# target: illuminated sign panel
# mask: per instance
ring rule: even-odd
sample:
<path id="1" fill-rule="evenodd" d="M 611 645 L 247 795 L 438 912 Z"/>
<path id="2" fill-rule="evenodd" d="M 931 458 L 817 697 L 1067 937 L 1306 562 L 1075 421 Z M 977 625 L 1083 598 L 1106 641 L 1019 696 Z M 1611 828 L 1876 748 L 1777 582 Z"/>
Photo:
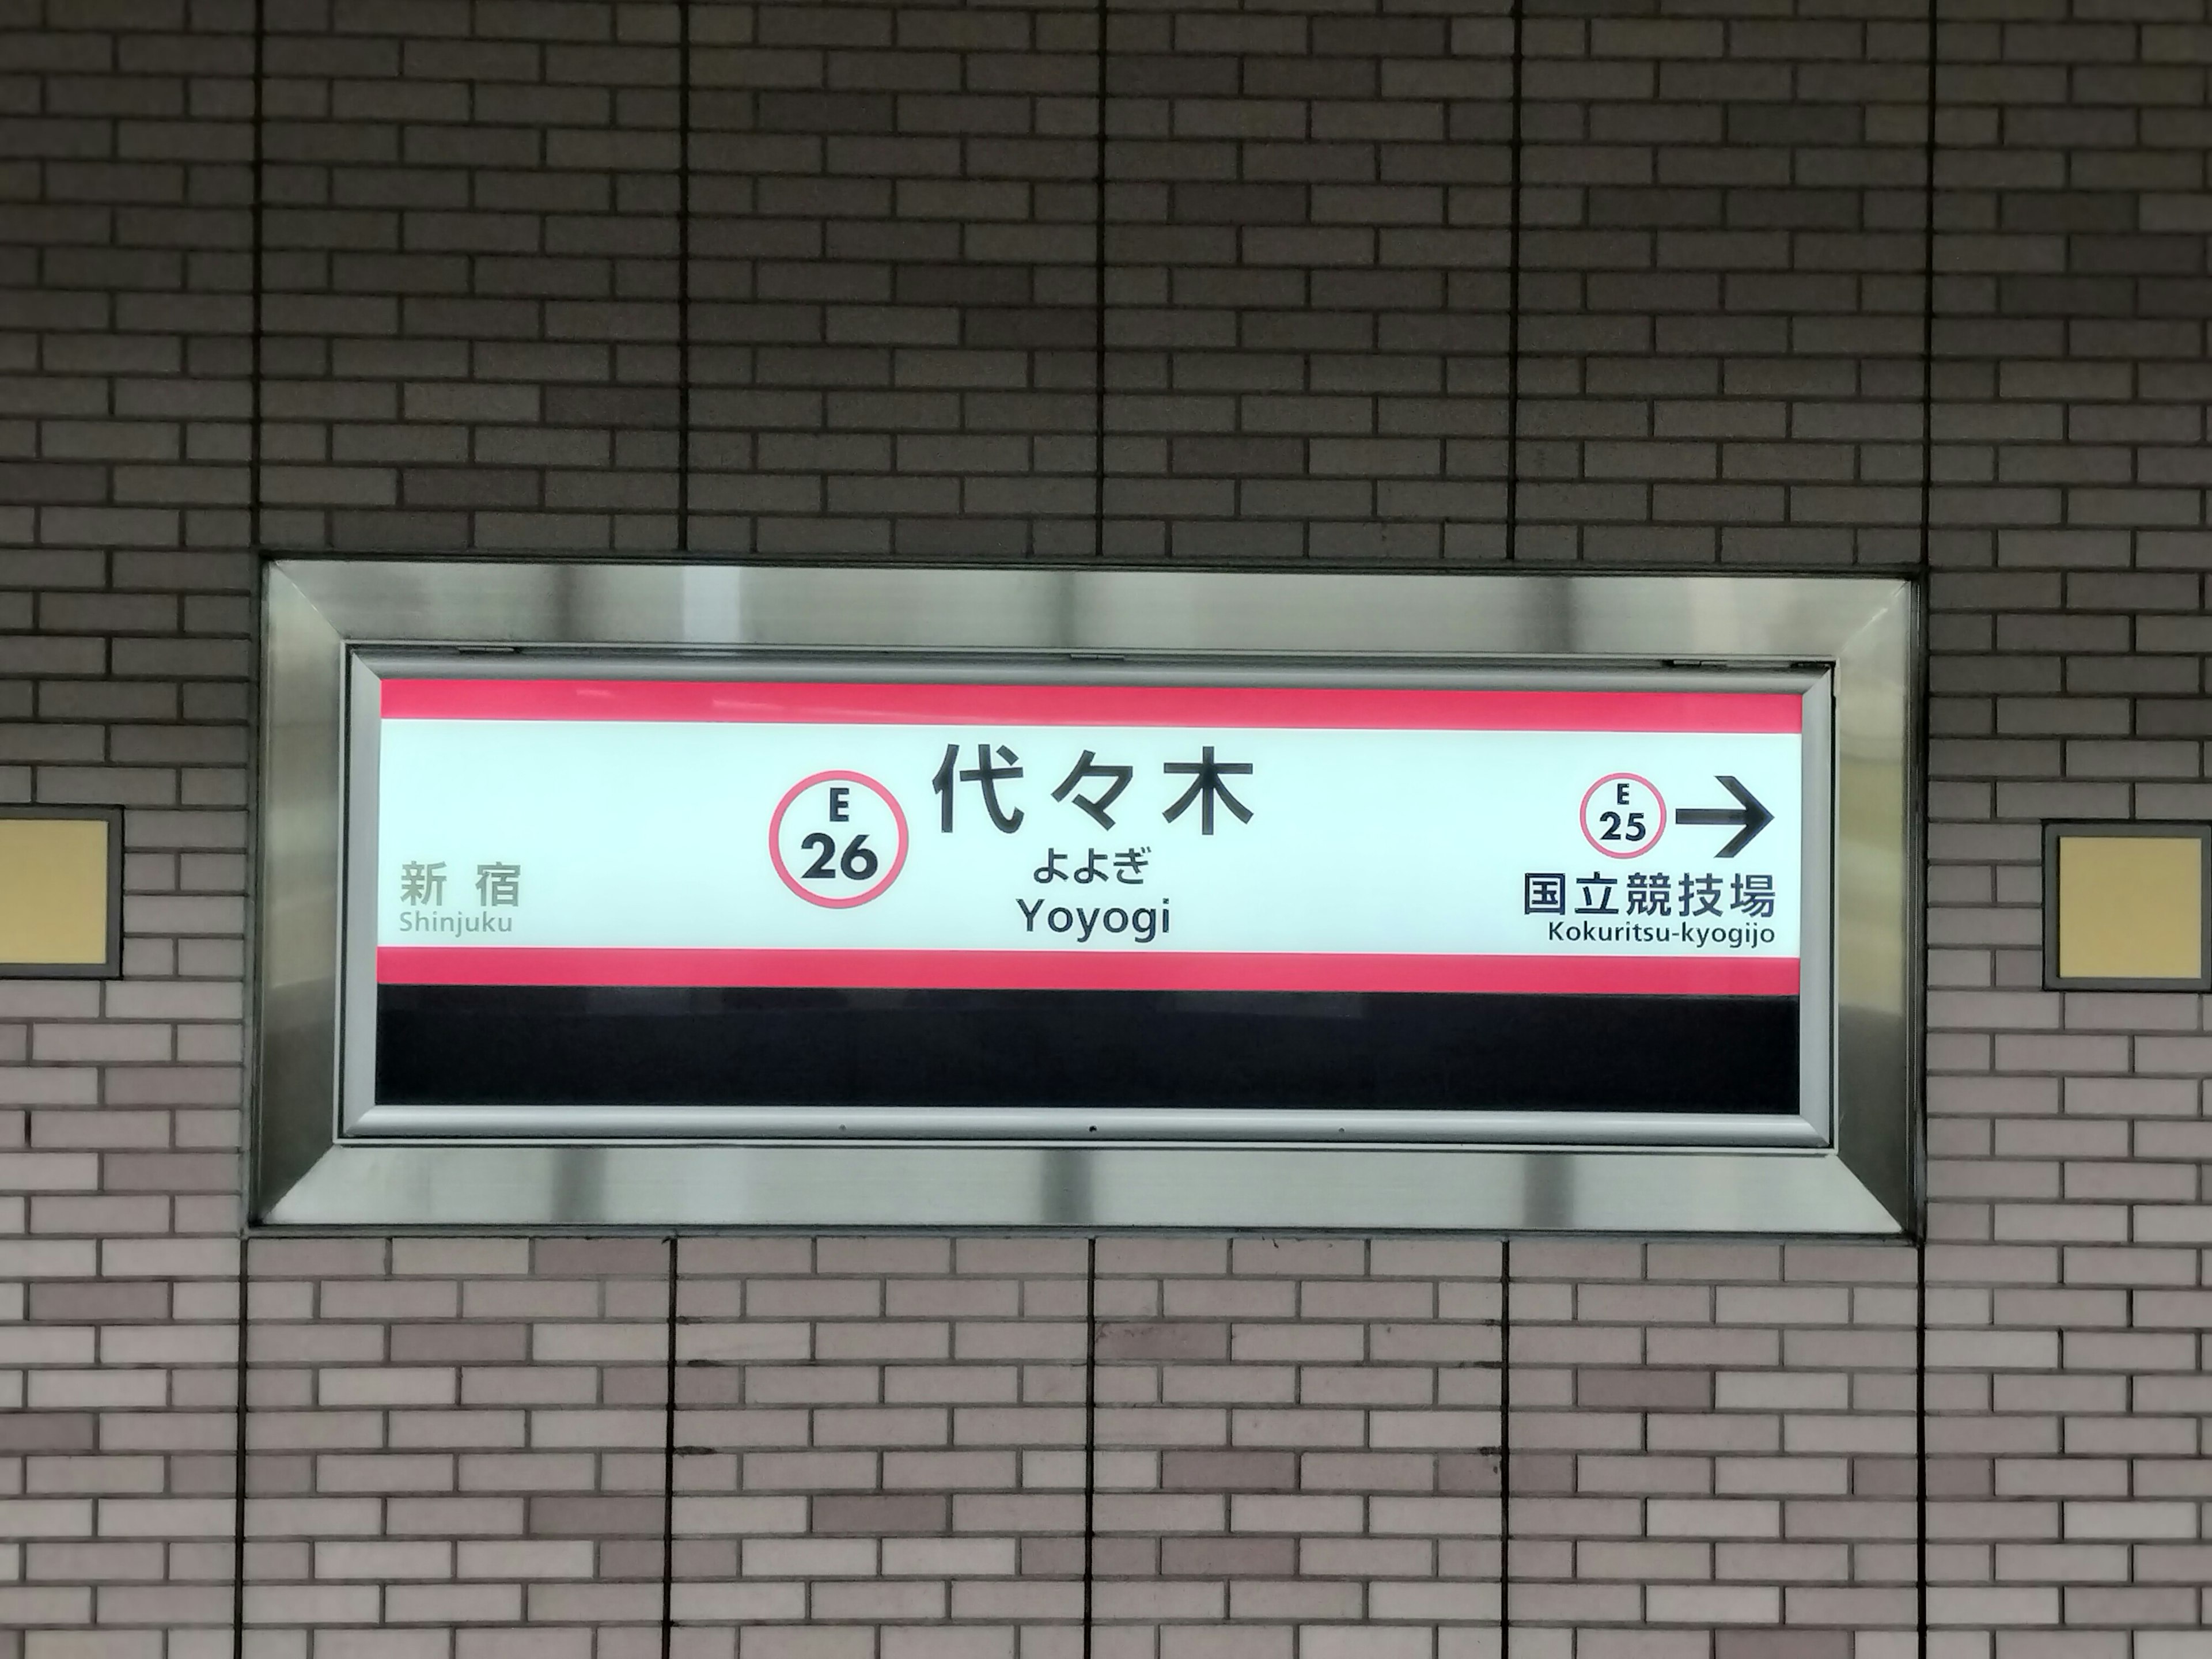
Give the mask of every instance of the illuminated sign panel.
<path id="1" fill-rule="evenodd" d="M 791 1133 L 822 1132 L 858 1110 L 878 1133 L 928 1133 L 953 1109 L 1069 1134 L 1189 1131 L 1194 1113 L 1296 1128 L 1296 1115 L 1339 1114 L 1335 1133 L 1482 1136 L 1547 1113 L 1648 1115 L 1656 1131 L 1713 1116 L 1805 1123 L 1801 993 L 1807 692 L 1657 676 L 1607 688 L 774 680 L 413 676 L 399 660 L 362 692 L 376 702 L 374 1105 L 408 1124 L 497 1126 L 484 1111 L 648 1109 L 735 1109 Z"/>
<path id="2" fill-rule="evenodd" d="M 386 679 L 380 684 L 376 977 L 384 984 L 671 985 L 1263 992 L 1504 992 L 1795 996 L 1798 981 L 1802 698 L 1780 693 Z"/>
<path id="3" fill-rule="evenodd" d="M 1354 1228 L 1894 1232 L 1911 1206 L 1913 590 L 1891 579 L 1544 577 L 295 562 L 271 568 L 267 592 L 253 1182 L 259 1225 Z"/>

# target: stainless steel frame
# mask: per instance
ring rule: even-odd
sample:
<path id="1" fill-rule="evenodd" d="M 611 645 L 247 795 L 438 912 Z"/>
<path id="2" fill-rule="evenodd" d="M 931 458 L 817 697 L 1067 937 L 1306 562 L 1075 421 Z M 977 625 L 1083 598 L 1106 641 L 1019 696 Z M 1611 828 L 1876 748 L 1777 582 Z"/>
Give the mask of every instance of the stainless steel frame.
<path id="1" fill-rule="evenodd" d="M 270 568 L 266 598 L 259 1066 L 252 1189 L 260 1225 L 1321 1228 L 1897 1233 L 1912 1216 L 1913 1011 L 1916 594 L 1897 579 L 1346 574 L 292 561 Z M 1145 1113 L 1115 1115 L 1110 1132 L 1091 1114 L 796 1114 L 768 1109 L 517 1111 L 396 1108 L 374 1103 L 362 968 L 345 942 L 349 851 L 374 846 L 374 720 L 348 720 L 349 679 L 367 688 L 378 672 L 550 672 L 560 652 L 568 672 L 847 676 L 957 672 L 1115 678 L 1382 678 L 1468 684 L 1524 679 L 1531 665 L 1590 683 L 1723 667 L 1808 694 L 1807 878 L 1833 868 L 1832 896 L 1808 899 L 1804 1116 L 1777 1121 L 1522 1115 Z"/>

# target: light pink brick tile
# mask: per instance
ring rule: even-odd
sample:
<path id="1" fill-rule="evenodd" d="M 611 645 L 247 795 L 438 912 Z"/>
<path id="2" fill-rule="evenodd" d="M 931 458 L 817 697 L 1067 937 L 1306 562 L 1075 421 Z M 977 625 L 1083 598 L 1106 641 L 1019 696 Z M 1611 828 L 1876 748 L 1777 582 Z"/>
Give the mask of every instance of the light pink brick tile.
<path id="1" fill-rule="evenodd" d="M 1494 1651 L 1498 1620 L 1498 1246 L 1486 1243 L 1404 1246 L 1376 1240 L 1237 1239 L 1230 1252 L 1150 1250 L 1142 1241 L 1103 1240 L 1099 1249 L 1097 1594 L 1101 1652 L 1224 1651 L 1335 1651 L 1356 1627 L 1382 1651 Z"/>
<path id="2" fill-rule="evenodd" d="M 677 1652 L 694 1659 L 741 1651 L 1073 1654 L 1080 1646 L 1087 1247 L 1081 1239 L 750 1241 L 687 1237 L 680 1244 L 674 1602 Z"/>
<path id="3" fill-rule="evenodd" d="M 1911 1249 L 1682 1244 L 1563 1246 L 1516 1240 L 1510 1248 L 1509 1648 L 1528 1656 L 1655 1651 L 1729 1635 L 1742 1652 L 1845 1655 L 1912 1634 L 1915 1565 L 1910 1548 L 1884 1556 L 1885 1541 L 1911 1539 L 1916 1474 L 1913 1297 L 1862 1302 L 1853 1291 L 1913 1278 Z M 1644 1275 L 1632 1291 L 1625 1278 L 1640 1263 Z M 1560 1277 L 1595 1267 L 1605 1278 Z"/>
<path id="4" fill-rule="evenodd" d="M 253 1241 L 249 1249 L 251 1306 L 245 1607 L 250 1653 L 282 1655 L 306 1643 L 318 1652 L 453 1638 L 441 1656 L 569 1651 L 625 1659 L 657 1653 L 662 1598 L 666 1338 L 672 1251 L 666 1239 Z M 470 1314 L 471 1291 L 526 1284 L 539 1293 L 538 1308 Z M 612 1343 L 577 1340 L 594 1328 L 620 1334 Z"/>

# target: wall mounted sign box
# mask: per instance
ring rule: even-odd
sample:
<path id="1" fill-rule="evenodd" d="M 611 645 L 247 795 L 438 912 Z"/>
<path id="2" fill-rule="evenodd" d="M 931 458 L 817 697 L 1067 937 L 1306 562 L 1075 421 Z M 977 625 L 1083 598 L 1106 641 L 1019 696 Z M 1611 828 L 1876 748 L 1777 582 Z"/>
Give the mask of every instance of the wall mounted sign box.
<path id="1" fill-rule="evenodd" d="M 2045 984 L 2049 990 L 2212 991 L 2212 824 L 2154 822 L 2046 823 L 2044 839 Z"/>
<path id="2" fill-rule="evenodd" d="M 257 1215 L 266 1224 L 1590 1229 L 1893 1234 L 1911 1218 L 1911 739 L 1916 596 L 1895 580 L 764 568 L 290 561 L 270 568 Z"/>

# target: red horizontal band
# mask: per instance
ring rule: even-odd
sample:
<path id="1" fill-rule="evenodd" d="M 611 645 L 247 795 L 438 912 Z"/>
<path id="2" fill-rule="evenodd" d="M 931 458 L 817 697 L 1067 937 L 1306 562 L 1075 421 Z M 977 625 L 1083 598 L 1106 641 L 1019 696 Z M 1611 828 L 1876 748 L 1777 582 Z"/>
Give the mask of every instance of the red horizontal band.
<path id="1" fill-rule="evenodd" d="M 1192 951 L 808 950 L 496 947 L 401 945 L 378 947 L 377 978 L 382 984 L 617 987 L 764 987 L 848 988 L 1474 993 L 1795 996 L 1800 985 L 1797 958 L 1197 952 Z"/>
<path id="2" fill-rule="evenodd" d="M 1796 733 L 1802 727 L 1802 700 L 1793 693 L 1759 692 L 1426 690 L 1401 688 L 756 682 L 417 678 L 382 680 L 380 708 L 384 719 L 886 724 L 1089 725 L 1321 729 L 1416 729 Z"/>

